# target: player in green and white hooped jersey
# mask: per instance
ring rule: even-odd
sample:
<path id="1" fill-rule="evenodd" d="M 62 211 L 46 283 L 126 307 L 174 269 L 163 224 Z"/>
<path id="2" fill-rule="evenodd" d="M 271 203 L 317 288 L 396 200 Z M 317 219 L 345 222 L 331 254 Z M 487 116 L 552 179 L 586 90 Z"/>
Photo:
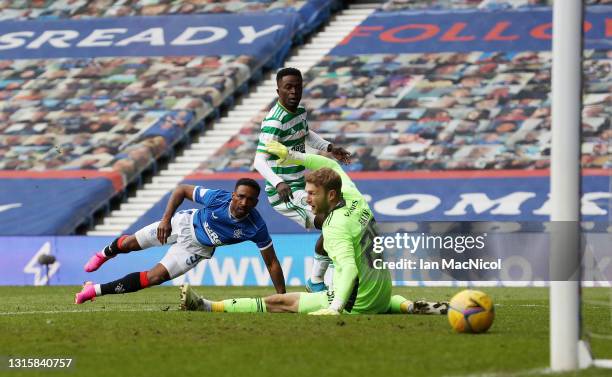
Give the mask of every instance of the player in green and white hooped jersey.
<path id="1" fill-rule="evenodd" d="M 191 310 L 222 312 L 282 312 L 305 313 L 316 315 L 336 315 L 341 313 L 362 314 L 397 313 L 446 314 L 449 303 L 441 302 L 410 301 L 401 296 L 391 296 L 391 277 L 388 270 L 374 268 L 372 261 L 378 257 L 372 250 L 373 239 L 376 235 L 373 215 L 365 199 L 348 176 L 335 161 L 321 156 L 291 151 L 277 142 L 270 142 L 265 150 L 278 156 L 281 162 L 302 165 L 311 170 L 306 176 L 306 188 L 309 203 L 314 213 L 325 216 L 322 228 L 324 245 L 335 266 L 333 292 L 275 294 L 264 298 L 247 298 L 233 299 L 215 302 L 201 298 L 187 286 L 182 286 L 182 307 Z"/>
<path id="2" fill-rule="evenodd" d="M 294 68 L 282 68 L 276 75 L 278 99 L 263 121 L 257 150 L 254 162 L 254 166 L 266 180 L 266 192 L 270 203 L 276 211 L 296 222 L 306 229 L 315 227 L 314 216 L 306 202 L 305 184 L 304 177 L 305 169 L 303 165 L 293 164 L 279 165 L 277 156 L 269 155 L 265 150 L 265 144 L 270 141 L 278 141 L 291 150 L 305 152 L 306 144 L 316 150 L 330 152 L 337 159 L 346 163 L 350 162 L 350 153 L 340 147 L 335 146 L 323 139 L 314 132 L 309 130 L 306 111 L 304 107 L 299 105 L 302 96 L 303 84 L 301 72 Z M 306 281 L 306 286 L 309 291 L 322 291 L 328 289 L 322 281 L 331 260 L 326 254 L 320 238 L 317 244 L 311 277 Z"/>

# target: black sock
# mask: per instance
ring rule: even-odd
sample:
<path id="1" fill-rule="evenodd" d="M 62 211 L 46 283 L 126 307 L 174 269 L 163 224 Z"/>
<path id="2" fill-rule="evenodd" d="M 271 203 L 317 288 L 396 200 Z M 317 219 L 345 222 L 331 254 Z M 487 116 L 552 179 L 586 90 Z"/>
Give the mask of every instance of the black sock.
<path id="1" fill-rule="evenodd" d="M 119 247 L 119 240 L 125 237 L 126 236 L 121 236 L 112 241 L 112 243 L 106 246 L 103 251 L 106 256 L 108 257 L 112 257 L 120 253 L 126 253 L 129 251 L 122 251 Z"/>
<path id="2" fill-rule="evenodd" d="M 104 284 L 100 285 L 102 295 L 111 294 L 120 294 L 124 293 L 135 292 L 141 289 L 146 287 L 141 285 L 141 272 L 134 272 L 127 275 L 120 279 Z"/>

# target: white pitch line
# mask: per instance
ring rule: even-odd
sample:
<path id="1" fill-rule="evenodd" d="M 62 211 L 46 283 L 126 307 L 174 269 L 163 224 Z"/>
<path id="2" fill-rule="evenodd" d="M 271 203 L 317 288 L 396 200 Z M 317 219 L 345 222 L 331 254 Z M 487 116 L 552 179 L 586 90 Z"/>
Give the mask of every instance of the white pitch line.
<path id="1" fill-rule="evenodd" d="M 496 307 L 548 307 L 548 305 L 536 304 L 495 304 Z"/>
<path id="2" fill-rule="evenodd" d="M 0 316 L 24 315 L 25 314 L 55 314 L 78 313 L 106 312 L 112 313 L 115 312 L 146 312 L 165 311 L 160 308 L 155 309 L 121 309 L 117 310 L 109 309 L 101 309 L 79 310 L 66 310 L 44 311 L 29 311 L 7 312 L 0 312 Z"/>

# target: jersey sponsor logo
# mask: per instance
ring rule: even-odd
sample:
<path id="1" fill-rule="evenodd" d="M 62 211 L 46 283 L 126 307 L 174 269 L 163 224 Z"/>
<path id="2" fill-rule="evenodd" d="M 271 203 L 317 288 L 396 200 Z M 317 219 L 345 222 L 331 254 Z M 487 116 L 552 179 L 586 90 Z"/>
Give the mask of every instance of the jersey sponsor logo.
<path id="1" fill-rule="evenodd" d="M 204 229 L 209 238 L 214 245 L 220 246 L 224 244 L 221 241 L 219 236 L 211 229 L 207 221 L 204 224 Z"/>

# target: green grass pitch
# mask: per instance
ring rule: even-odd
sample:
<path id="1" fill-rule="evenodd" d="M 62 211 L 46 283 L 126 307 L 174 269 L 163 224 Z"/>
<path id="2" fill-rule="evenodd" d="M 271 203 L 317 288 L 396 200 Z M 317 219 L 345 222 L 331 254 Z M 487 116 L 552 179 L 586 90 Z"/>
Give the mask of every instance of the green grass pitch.
<path id="1" fill-rule="evenodd" d="M 77 306 L 72 303 L 77 287 L 0 287 L 0 357 L 5 365 L 8 357 L 67 357 L 75 359 L 71 370 L 14 370 L 0 365 L 1 376 L 294 376 L 540 376 L 549 363 L 548 324 L 548 290 L 543 288 L 485 288 L 496 304 L 496 320 L 488 333 L 479 335 L 456 334 L 451 331 L 446 316 L 391 315 L 316 317 L 303 315 L 243 314 L 184 312 L 178 310 L 178 287 L 159 287 L 132 294 L 100 297 L 95 302 Z M 196 291 L 213 299 L 262 296 L 272 292 L 267 287 L 195 287 Z M 612 335 L 611 309 L 609 305 L 585 305 L 583 315 L 587 327 Z M 449 299 L 458 288 L 394 288 L 395 292 L 411 298 Z M 584 296 L 591 302 L 610 302 L 610 288 L 585 289 Z M 612 340 L 603 338 L 592 342 L 597 357 L 612 358 Z M 610 376 L 611 370 L 590 369 L 576 374 L 580 376 Z"/>

